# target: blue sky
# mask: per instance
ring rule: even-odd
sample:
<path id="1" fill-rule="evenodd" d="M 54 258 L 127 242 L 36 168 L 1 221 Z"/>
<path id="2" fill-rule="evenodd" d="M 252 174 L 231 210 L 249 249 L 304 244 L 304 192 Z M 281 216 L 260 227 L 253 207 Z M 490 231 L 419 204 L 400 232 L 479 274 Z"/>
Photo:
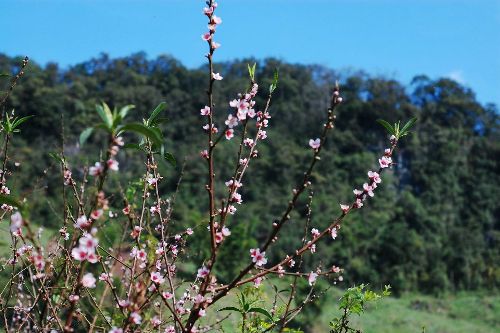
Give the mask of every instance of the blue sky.
<path id="1" fill-rule="evenodd" d="M 444 76 L 452 78 L 474 89 L 481 103 L 494 102 L 500 106 L 500 0 L 233 0 L 219 0 L 218 14 L 223 20 L 215 38 L 223 45 L 216 54 L 217 61 L 252 56 L 259 58 L 271 56 L 292 62 L 321 64 L 337 69 L 362 69 L 376 75 L 384 75 L 408 83 L 414 75 L 425 74 L 433 78 Z M 0 0 L 0 51 L 12 55 L 28 55 L 39 63 L 55 61 L 65 66 L 87 60 L 105 51 L 112 56 L 122 56 L 144 50 L 151 58 L 164 52 L 173 55 L 190 68 L 203 64 L 206 44 L 202 42 L 200 36 L 206 29 L 206 21 L 201 12 L 205 1 L 199 0 Z"/>

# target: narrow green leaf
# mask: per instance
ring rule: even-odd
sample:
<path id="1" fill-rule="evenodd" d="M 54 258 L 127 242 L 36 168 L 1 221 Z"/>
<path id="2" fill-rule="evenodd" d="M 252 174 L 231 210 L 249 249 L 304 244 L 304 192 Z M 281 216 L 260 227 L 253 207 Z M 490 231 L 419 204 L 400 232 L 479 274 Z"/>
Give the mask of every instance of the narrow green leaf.
<path id="1" fill-rule="evenodd" d="M 110 130 L 112 129 L 113 119 L 111 112 L 108 105 L 104 103 L 101 104 L 103 105 L 96 105 L 96 110 L 106 127 Z"/>
<path id="2" fill-rule="evenodd" d="M 153 111 L 147 122 L 148 125 L 151 126 L 154 124 L 156 119 L 160 113 L 166 110 L 166 104 L 165 102 L 161 102 Z"/>
<path id="3" fill-rule="evenodd" d="M 386 121 L 382 119 L 378 119 L 377 122 L 385 128 L 389 133 L 389 134 L 396 135 L 395 129 Z"/>
<path id="4" fill-rule="evenodd" d="M 273 82 L 270 87 L 270 93 L 273 93 L 277 87 L 278 85 L 279 77 L 279 73 L 277 67 L 274 73 Z"/>
<path id="5" fill-rule="evenodd" d="M 240 309 L 237 308 L 232 306 L 227 306 L 229 307 L 225 307 L 218 310 L 219 311 L 233 311 L 241 313 Z"/>
<path id="6" fill-rule="evenodd" d="M 80 134 L 79 140 L 80 146 L 84 145 L 84 144 L 88 139 L 92 133 L 94 129 L 91 127 L 87 128 Z"/>
<path id="7" fill-rule="evenodd" d="M 127 115 L 129 111 L 135 108 L 135 105 L 126 105 L 120 109 L 119 114 L 122 120 L 123 119 L 127 116 Z"/>
<path id="8" fill-rule="evenodd" d="M 416 123 L 417 119 L 416 117 L 413 117 L 405 124 L 401 130 L 401 135 L 405 135 L 408 130 Z"/>
<path id="9" fill-rule="evenodd" d="M 52 158 L 61 163 L 64 163 L 64 161 L 60 156 L 59 154 L 53 152 L 49 152 L 48 155 Z"/>
<path id="10" fill-rule="evenodd" d="M 146 137 L 151 140 L 154 144 L 161 145 L 162 141 L 162 137 L 158 134 L 158 132 L 153 129 L 146 126 L 140 123 L 129 123 L 131 124 L 127 124 L 120 127 L 118 132 L 120 133 L 128 131 L 137 133 Z"/>
<path id="11" fill-rule="evenodd" d="M 262 314 L 268 318 L 269 320 L 273 321 L 273 318 L 271 314 L 266 310 L 262 308 L 256 307 L 252 308 L 251 308 L 246 312 L 251 313 L 258 313 Z"/>
<path id="12" fill-rule="evenodd" d="M 18 128 L 17 127 L 31 118 L 35 117 L 33 116 L 35 115 L 31 115 L 29 116 L 24 117 L 17 119 L 15 119 L 12 125 L 12 129 Z"/>

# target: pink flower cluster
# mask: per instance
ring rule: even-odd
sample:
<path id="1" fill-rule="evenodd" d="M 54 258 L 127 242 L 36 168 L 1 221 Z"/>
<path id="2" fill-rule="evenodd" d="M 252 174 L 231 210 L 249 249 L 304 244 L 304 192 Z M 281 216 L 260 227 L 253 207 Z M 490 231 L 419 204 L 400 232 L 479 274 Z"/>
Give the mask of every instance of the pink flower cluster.
<path id="1" fill-rule="evenodd" d="M 230 107 L 234 108 L 236 112 L 233 114 L 229 114 L 225 122 L 227 128 L 224 134 L 227 140 L 229 140 L 234 137 L 234 129 L 239 123 L 244 121 L 249 118 L 254 118 L 257 114 L 253 107 L 255 106 L 255 101 L 252 99 L 256 96 L 258 89 L 258 84 L 253 84 L 250 91 L 244 95 L 240 94 L 237 99 L 235 99 L 229 102 Z M 258 125 L 259 132 L 264 132 L 257 135 L 263 138 L 267 137 L 265 131 L 260 130 L 260 127 Z M 248 147 L 249 142 L 245 143 Z"/>
<path id="2" fill-rule="evenodd" d="M 203 11 L 203 13 L 207 16 L 209 20 L 208 29 L 209 31 L 201 35 L 202 40 L 206 41 L 211 44 L 210 45 L 211 50 L 214 50 L 220 47 L 220 44 L 216 42 L 213 40 L 213 36 L 216 30 L 217 26 L 221 24 L 222 23 L 222 19 L 214 14 L 215 10 L 217 7 L 217 3 L 215 2 L 214 1 L 210 7 L 205 7 Z"/>
<path id="3" fill-rule="evenodd" d="M 96 263 L 98 260 L 98 258 L 95 251 L 98 245 L 98 239 L 94 237 L 89 233 L 85 233 L 79 240 L 79 246 L 72 249 L 72 256 L 75 260 L 80 261 L 84 261 L 86 260 L 91 263 Z"/>
<path id="4" fill-rule="evenodd" d="M 261 252 L 260 249 L 250 249 L 250 255 L 252 259 L 252 262 L 254 262 L 256 266 L 263 266 L 267 263 L 267 259 L 265 256 L 265 252 Z"/>

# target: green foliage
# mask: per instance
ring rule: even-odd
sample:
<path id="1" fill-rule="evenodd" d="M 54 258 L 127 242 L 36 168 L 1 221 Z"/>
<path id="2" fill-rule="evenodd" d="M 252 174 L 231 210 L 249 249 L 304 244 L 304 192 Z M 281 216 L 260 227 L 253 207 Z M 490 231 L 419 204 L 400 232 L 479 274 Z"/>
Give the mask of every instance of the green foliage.
<path id="1" fill-rule="evenodd" d="M 363 284 L 349 288 L 340 298 L 339 309 L 343 313 L 341 317 L 334 318 L 330 323 L 331 333 L 361 332 L 354 328 L 350 327 L 349 323 L 350 321 L 350 316 L 353 314 L 360 316 L 365 310 L 367 305 L 391 294 L 390 290 L 390 286 L 385 286 L 384 290 L 379 294 L 367 288 L 367 285 Z"/>
<path id="2" fill-rule="evenodd" d="M 409 129 L 414 125 L 418 118 L 414 117 L 413 116 L 401 129 L 400 123 L 399 121 L 394 124 L 393 126 L 391 125 L 386 121 L 382 119 L 378 119 L 377 122 L 383 126 L 388 132 L 388 133 L 392 135 L 398 140 L 403 137 L 409 134 Z"/>
<path id="3" fill-rule="evenodd" d="M 9 134 L 18 133 L 20 132 L 19 126 L 34 116 L 17 117 L 11 116 L 7 114 L 4 118 L 4 119 L 1 123 L 2 130 Z M 12 114 L 14 114 L 14 110 L 13 109 Z"/>
<path id="4" fill-rule="evenodd" d="M 500 117 L 496 106 L 477 103 L 473 91 L 451 80 L 416 77 L 409 88 L 394 80 L 371 76 L 363 72 L 345 73 L 318 66 L 292 65 L 272 59 L 261 60 L 245 59 L 241 61 L 216 64 L 225 77 L 224 83 L 214 96 L 217 124 L 222 124 L 227 115 L 224 108 L 237 92 L 246 89 L 250 68 L 255 76 L 263 79 L 256 103 L 262 106 L 268 94 L 267 88 L 278 82 L 273 73 L 279 67 L 279 88 L 274 91 L 270 112 L 273 117 L 267 130 L 269 139 L 263 142 L 242 189 L 244 203 L 227 223 L 232 233 L 224 247 L 236 253 L 223 268 L 216 266 L 217 276 L 224 281 L 241 267 L 241 258 L 249 255 L 242 251 L 262 242 L 289 199 L 290 185 L 299 183 L 310 153 L 306 142 L 317 135 L 326 107 L 325 97 L 331 92 L 331 83 L 338 79 L 343 102 L 337 113 L 337 121 L 312 179 L 315 194 L 313 204 L 313 227 L 325 227 L 339 211 L 338 203 L 352 199 L 352 190 L 364 183 L 367 170 L 377 168 L 377 159 L 388 144 L 386 128 L 377 125 L 377 119 L 385 119 L 394 131 L 398 119 L 418 118 L 393 158 L 397 165 L 382 175 L 383 181 L 364 209 L 349 216 L 337 240 L 317 247 L 317 255 L 306 258 L 304 270 L 313 270 L 322 260 L 325 265 L 335 264 L 345 269 L 345 280 L 348 285 L 369 281 L 374 285 L 392 284 L 396 295 L 411 290 L 439 293 L 456 290 L 486 288 L 495 291 L 500 285 L 500 225 L 499 221 L 500 201 Z M 115 193 L 109 193 L 111 206 L 116 212 L 123 208 L 118 185 L 126 188 L 123 179 L 138 179 L 144 152 L 144 143 L 157 141 L 161 129 L 163 149 L 155 146 L 155 153 L 173 163 L 172 155 L 188 161 L 173 215 L 175 229 L 195 228 L 197 241 L 189 245 L 194 263 L 203 256 L 206 216 L 206 163 L 197 156 L 205 136 L 201 128 L 204 124 L 198 112 L 206 103 L 205 70 L 186 68 L 175 59 L 164 55 L 150 60 L 142 53 L 122 58 L 112 59 L 104 55 L 64 70 L 53 64 L 42 67 L 33 62 L 7 103 L 6 110 L 15 109 L 18 116 L 35 115 L 21 126 L 23 136 L 14 136 L 13 149 L 18 168 L 9 161 L 9 168 L 16 170 L 16 197 L 28 200 L 32 216 L 37 216 L 37 223 L 58 229 L 59 217 L 54 213 L 60 206 L 60 185 L 58 169 L 60 162 L 47 155 L 47 151 L 59 152 L 61 148 L 61 117 L 64 121 L 66 162 L 73 168 L 98 161 L 99 154 L 79 154 L 96 151 L 109 115 L 100 100 L 113 105 L 137 105 L 122 116 L 122 124 L 131 123 L 149 127 L 145 133 L 125 132 L 126 149 L 119 154 L 120 177 L 114 177 Z M 267 254 L 272 263 L 300 244 L 305 201 L 300 202 L 280 237 Z M 235 144 L 221 144 L 215 155 L 218 179 L 229 179 L 234 169 Z M 166 197 L 173 193 L 180 170 L 166 164 L 159 170 L 164 179 L 159 188 Z M 20 60 L 0 55 L 0 73 L 13 73 Z M 85 145 L 77 146 L 79 136 L 90 124 L 104 124 L 83 134 Z M 222 182 L 216 186 L 218 198 L 225 194 Z M 163 100 L 168 102 L 168 123 L 161 117 L 166 110 Z M 103 112 L 89 112 L 98 103 Z M 82 170 L 74 170 L 74 177 L 82 177 Z M 406 133 L 405 124 L 399 124 L 399 132 Z M 111 117 L 120 111 L 108 107 Z M 34 183 L 40 184 L 36 192 L 31 192 Z"/>
<path id="5" fill-rule="evenodd" d="M 258 305 L 264 303 L 255 294 L 255 290 L 247 288 L 237 296 L 238 302 L 238 306 L 231 306 L 223 307 L 217 311 L 222 311 L 237 312 L 241 317 L 241 322 L 242 332 L 264 332 L 265 328 L 275 321 L 270 312 L 263 307 Z M 267 322 L 256 317 L 261 316 L 267 320 Z"/>

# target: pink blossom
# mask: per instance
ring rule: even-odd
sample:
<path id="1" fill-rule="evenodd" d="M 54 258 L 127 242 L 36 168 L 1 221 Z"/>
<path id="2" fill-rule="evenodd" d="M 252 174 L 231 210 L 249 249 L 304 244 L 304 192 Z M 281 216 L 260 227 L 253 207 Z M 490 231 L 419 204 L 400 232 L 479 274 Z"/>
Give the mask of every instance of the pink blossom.
<path id="1" fill-rule="evenodd" d="M 166 327 L 164 333 L 176 333 L 175 330 L 174 326 L 170 325 L 171 326 Z"/>
<path id="2" fill-rule="evenodd" d="M 78 261 L 83 261 L 87 259 L 87 255 L 88 253 L 87 249 L 79 247 L 75 247 L 74 249 L 73 247 L 71 254 L 74 259 Z"/>
<path id="3" fill-rule="evenodd" d="M 197 277 L 200 278 L 205 278 L 210 272 L 206 266 L 202 266 L 199 270 L 198 268 Z"/>
<path id="4" fill-rule="evenodd" d="M 392 159 L 391 157 L 383 156 L 380 160 L 379 158 L 379 163 L 381 168 L 385 168 L 390 167 L 392 163 Z"/>
<path id="5" fill-rule="evenodd" d="M 259 130 L 258 133 L 258 138 L 263 140 L 267 138 L 267 132 L 262 130 Z"/>
<path id="6" fill-rule="evenodd" d="M 203 158 L 208 159 L 209 157 L 209 155 L 208 150 L 204 150 L 200 152 L 200 156 Z"/>
<path id="7" fill-rule="evenodd" d="M 254 282 L 254 286 L 255 288 L 259 288 L 261 286 L 263 279 L 262 277 L 259 277 L 255 278 L 253 282 Z"/>
<path id="8" fill-rule="evenodd" d="M 230 236 L 231 234 L 230 230 L 228 229 L 230 228 L 224 227 L 223 227 L 221 231 L 223 236 L 226 237 Z"/>
<path id="9" fill-rule="evenodd" d="M 212 41 L 211 46 L 213 49 L 218 49 L 221 45 L 220 43 Z"/>
<path id="10" fill-rule="evenodd" d="M 335 227 L 333 227 L 330 232 L 332 239 L 336 239 L 337 235 L 337 228 Z"/>
<path id="11" fill-rule="evenodd" d="M 158 284 L 162 284 L 165 280 L 161 274 L 160 272 L 152 272 L 151 275 L 151 281 L 154 283 Z"/>
<path id="12" fill-rule="evenodd" d="M 92 211 L 90 216 L 92 220 L 97 220 L 103 215 L 103 211 L 102 209 L 99 209 Z"/>
<path id="13" fill-rule="evenodd" d="M 141 324 L 142 322 L 142 318 L 137 312 L 133 312 L 130 314 L 130 318 L 131 322 L 137 325 Z"/>
<path id="14" fill-rule="evenodd" d="M 208 41 L 212 38 L 212 34 L 209 32 L 202 34 L 201 37 L 204 41 Z"/>
<path id="15" fill-rule="evenodd" d="M 251 147 L 254 146 L 254 140 L 250 138 L 245 138 L 243 142 L 245 146 Z"/>
<path id="16" fill-rule="evenodd" d="M 366 183 L 364 183 L 363 186 L 364 191 L 371 197 L 375 196 L 374 195 L 373 189 L 372 186 L 371 186 Z"/>
<path id="17" fill-rule="evenodd" d="M 204 14 L 208 16 L 212 15 L 214 10 L 214 7 L 205 7 L 203 10 Z"/>
<path id="18" fill-rule="evenodd" d="M 194 297 L 193 302 L 196 304 L 200 304 L 204 302 L 205 301 L 205 297 L 203 295 L 199 294 L 198 294 Z"/>
<path id="19" fill-rule="evenodd" d="M 206 310 L 204 309 L 199 309 L 198 314 L 199 317 L 204 317 L 206 314 Z"/>
<path id="20" fill-rule="evenodd" d="M 192 228 L 187 228 L 186 231 L 187 236 L 188 235 L 192 235 L 193 233 L 193 232 Z"/>
<path id="21" fill-rule="evenodd" d="M 154 316 L 150 321 L 153 327 L 157 327 L 161 324 L 161 320 L 157 317 L 159 316 Z"/>
<path id="22" fill-rule="evenodd" d="M 377 184 L 381 183 L 381 179 L 379 174 L 377 172 L 369 171 L 368 173 L 368 177 L 373 180 L 373 182 Z"/>
<path id="23" fill-rule="evenodd" d="M 203 116 L 209 116 L 211 112 L 210 111 L 210 107 L 208 106 L 206 106 L 200 110 L 200 114 Z"/>
<path id="24" fill-rule="evenodd" d="M 214 15 L 212 17 L 212 22 L 217 25 L 221 24 L 222 22 L 221 18 Z"/>
<path id="25" fill-rule="evenodd" d="M 357 190 L 359 189 L 354 189 L 353 192 L 356 196 L 358 196 L 364 193 L 362 192 L 364 191 Z"/>
<path id="26" fill-rule="evenodd" d="M 146 179 L 146 180 L 149 185 L 156 186 L 158 182 L 158 178 L 152 177 L 153 176 L 148 176 Z"/>
<path id="27" fill-rule="evenodd" d="M 84 236 L 79 239 L 79 244 L 81 248 L 86 249 L 92 252 L 93 252 L 98 245 L 98 239 L 87 233 Z"/>
<path id="28" fill-rule="evenodd" d="M 227 129 L 225 132 L 225 137 L 228 141 L 229 140 L 234 137 L 234 130 L 232 129 Z"/>
<path id="29" fill-rule="evenodd" d="M 238 118 L 237 118 L 230 114 L 225 122 L 226 125 L 231 129 L 236 126 L 238 125 Z"/>
<path id="30" fill-rule="evenodd" d="M 11 222 L 10 229 L 11 233 L 19 233 L 23 224 L 23 219 L 20 213 L 19 212 L 15 212 L 15 213 L 11 215 Z"/>
<path id="31" fill-rule="evenodd" d="M 123 329 L 115 327 L 111 327 L 113 328 L 107 333 L 123 333 Z"/>
<path id="32" fill-rule="evenodd" d="M 107 273 L 101 273 L 99 276 L 99 280 L 102 281 L 109 281 L 107 282 L 111 281 L 111 275 Z"/>
<path id="33" fill-rule="evenodd" d="M 70 295 L 69 297 L 69 301 L 72 302 L 76 302 L 81 298 L 77 295 Z"/>
<path id="34" fill-rule="evenodd" d="M 87 288 L 95 288 L 96 286 L 96 280 L 92 273 L 86 273 L 82 278 L 81 282 L 84 287 Z"/>
<path id="35" fill-rule="evenodd" d="M 119 300 L 118 303 L 119 306 L 123 308 L 128 307 L 130 305 L 130 301 L 128 300 Z"/>
<path id="36" fill-rule="evenodd" d="M 239 103 L 240 100 L 235 99 L 229 102 L 229 104 L 230 106 L 235 108 L 238 107 Z"/>
<path id="37" fill-rule="evenodd" d="M 174 295 L 170 292 L 163 292 L 162 295 L 163 298 L 167 300 L 172 299 Z"/>
<path id="38" fill-rule="evenodd" d="M 341 210 L 344 212 L 342 213 L 347 213 L 350 208 L 350 206 L 348 205 L 340 204 Z"/>
<path id="39" fill-rule="evenodd" d="M 318 276 L 318 274 L 314 272 L 310 272 L 310 274 L 308 276 L 308 282 L 310 286 L 314 285 Z"/>
<path id="40" fill-rule="evenodd" d="M 321 144 L 321 140 L 318 138 L 314 140 L 312 139 L 309 140 L 309 146 L 314 149 L 318 149 L 319 148 Z"/>
<path id="41" fill-rule="evenodd" d="M 320 234 L 319 230 L 315 228 L 314 227 L 311 231 L 311 233 L 313 237 L 313 238 L 317 238 Z"/>
<path id="42" fill-rule="evenodd" d="M 96 176 L 101 175 L 104 169 L 101 163 L 100 162 L 96 162 L 95 165 L 89 168 L 89 174 L 92 176 Z"/>
<path id="43" fill-rule="evenodd" d="M 223 79 L 223 77 L 218 73 L 212 73 L 212 78 L 215 80 L 219 80 L 219 81 Z"/>
<path id="44" fill-rule="evenodd" d="M 231 198 L 232 202 L 237 202 L 235 203 L 241 204 L 242 202 L 241 194 L 240 194 L 236 192 L 233 193 Z"/>
<path id="45" fill-rule="evenodd" d="M 157 205 L 153 206 L 151 206 L 150 209 L 151 214 L 158 214 L 160 211 L 160 207 Z"/>
<path id="46" fill-rule="evenodd" d="M 332 271 L 335 273 L 339 273 L 340 271 L 340 267 L 338 267 L 334 265 L 333 267 L 332 265 Z"/>
<path id="47" fill-rule="evenodd" d="M 356 198 L 356 201 L 354 205 L 355 208 L 361 208 L 363 205 L 362 200 L 358 198 L 357 200 Z"/>
<path id="48" fill-rule="evenodd" d="M 256 265 L 257 266 L 262 266 L 266 264 L 267 263 L 267 259 L 265 257 L 265 252 L 260 253 L 260 249 L 252 249 L 251 248 L 250 253 L 252 260 Z"/>
<path id="49" fill-rule="evenodd" d="M 108 169 L 109 169 L 113 171 L 118 171 L 119 169 L 119 164 L 116 160 L 110 159 L 107 162 Z"/>

